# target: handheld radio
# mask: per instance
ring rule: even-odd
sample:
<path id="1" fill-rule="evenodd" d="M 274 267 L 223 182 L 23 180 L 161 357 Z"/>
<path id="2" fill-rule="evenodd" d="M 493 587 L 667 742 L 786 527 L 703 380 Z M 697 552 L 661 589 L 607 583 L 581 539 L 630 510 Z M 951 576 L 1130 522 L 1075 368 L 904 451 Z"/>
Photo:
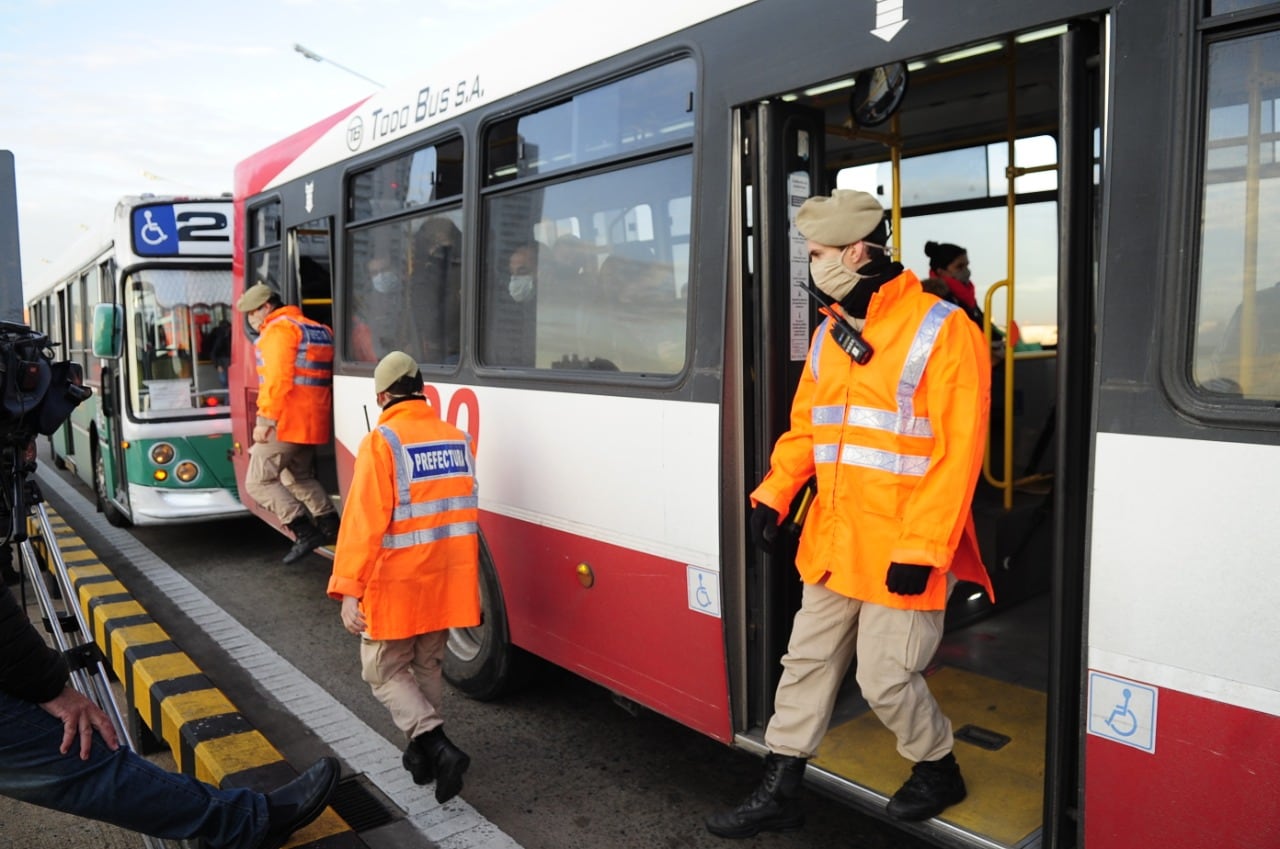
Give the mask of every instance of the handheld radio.
<path id="1" fill-rule="evenodd" d="M 843 351 L 847 353 L 856 364 L 865 365 L 872 357 L 874 350 L 838 309 L 829 309 L 828 314 L 832 320 L 830 331 L 832 337 Z M 829 308 L 836 306 L 832 300 L 806 280 L 805 285 L 810 294 Z"/>

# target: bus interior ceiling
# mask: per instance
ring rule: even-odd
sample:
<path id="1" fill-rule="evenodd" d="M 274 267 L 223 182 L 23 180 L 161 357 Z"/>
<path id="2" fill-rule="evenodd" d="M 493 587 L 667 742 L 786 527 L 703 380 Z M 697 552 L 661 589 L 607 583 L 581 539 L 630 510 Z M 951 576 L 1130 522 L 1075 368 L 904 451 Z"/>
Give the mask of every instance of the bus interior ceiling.
<path id="1" fill-rule="evenodd" d="M 997 364 L 993 371 L 990 477 L 980 478 L 973 510 L 985 561 L 995 584 L 997 603 L 993 605 L 977 585 L 959 584 L 953 592 L 947 614 L 947 634 L 927 674 L 932 691 L 952 721 L 957 737 L 956 754 L 972 784 L 987 790 L 942 815 L 947 824 L 983 841 L 1009 846 L 1025 844 L 1041 827 L 1051 599 L 1050 594 L 1056 359 L 1044 349 L 1031 357 L 1015 357 L 1013 472 L 1023 478 L 1014 488 L 1012 508 L 1005 508 L 1002 489 L 993 484 L 1002 477 L 1004 368 Z M 928 56 L 912 62 L 906 95 L 894 119 L 869 131 L 857 129 L 850 117 L 850 87 L 795 96 L 795 103 L 822 111 L 825 117 L 825 193 L 837 187 L 837 174 L 848 167 L 882 164 L 881 202 L 891 207 L 890 144 L 896 138 L 908 174 L 910 157 L 1004 143 L 1012 130 L 1016 137 L 1057 136 L 1059 112 L 1059 40 L 1051 37 L 1016 45 L 1011 37 L 998 50 L 949 62 Z M 897 753 L 892 739 L 862 699 L 851 668 L 839 696 L 829 732 L 812 764 L 873 794 L 891 795 L 910 767 Z M 903 194 L 902 239 L 894 238 L 904 264 L 924 279 L 929 270 L 914 259 L 926 239 L 950 242 L 945 219 L 984 206 L 1004 222 L 1004 188 L 981 198 L 916 206 Z M 1004 186 L 1005 174 L 957 174 L 975 183 Z M 1005 258 L 983 256 L 973 261 L 989 268 Z M 1056 190 L 1036 196 L 1056 207 Z M 929 216 L 928 226 L 912 226 L 912 217 Z M 997 238 L 1002 251 L 1008 247 L 1006 232 Z M 1002 305 L 992 320 L 1004 325 Z M 1026 250 L 1019 230 L 1018 250 Z"/>

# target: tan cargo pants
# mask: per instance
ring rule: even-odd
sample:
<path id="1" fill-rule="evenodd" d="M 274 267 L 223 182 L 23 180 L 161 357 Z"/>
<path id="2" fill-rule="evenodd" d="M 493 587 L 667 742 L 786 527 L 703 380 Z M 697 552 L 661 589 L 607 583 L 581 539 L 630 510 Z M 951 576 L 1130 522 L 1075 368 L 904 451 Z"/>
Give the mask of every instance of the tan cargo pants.
<path id="1" fill-rule="evenodd" d="M 441 630 L 405 639 L 389 640 L 372 640 L 362 636 L 361 645 L 362 679 L 370 684 L 374 696 L 389 709 L 394 723 L 410 740 L 443 724 L 441 709 L 443 689 L 442 666 L 448 630 Z"/>
<path id="2" fill-rule="evenodd" d="M 313 516 L 335 511 L 323 485 L 313 477 L 313 462 L 315 446 L 278 441 L 274 439 L 265 443 L 256 443 L 251 447 L 249 465 L 246 473 L 245 488 L 252 498 L 270 511 L 286 524 L 309 513 Z"/>
<path id="3" fill-rule="evenodd" d="M 838 691 L 855 653 L 858 660 L 856 678 L 864 697 L 883 724 L 896 735 L 898 753 L 912 762 L 940 759 L 953 749 L 952 725 L 931 694 L 921 674 L 937 650 L 943 633 L 944 611 L 906 611 L 863 602 L 835 593 L 821 585 L 804 585 L 801 608 L 796 614 L 786 655 L 782 659 L 784 670 L 776 692 L 774 712 L 766 732 L 766 744 L 772 752 L 793 757 L 813 757 L 827 730 Z"/>

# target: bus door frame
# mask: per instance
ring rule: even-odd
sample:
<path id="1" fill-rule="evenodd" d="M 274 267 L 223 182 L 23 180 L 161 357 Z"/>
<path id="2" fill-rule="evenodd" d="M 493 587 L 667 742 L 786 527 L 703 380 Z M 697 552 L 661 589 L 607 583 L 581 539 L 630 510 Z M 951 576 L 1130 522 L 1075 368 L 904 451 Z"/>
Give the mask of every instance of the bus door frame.
<path id="1" fill-rule="evenodd" d="M 794 288 L 808 280 L 808 262 L 803 241 L 793 242 L 793 221 L 802 199 L 829 191 L 825 183 L 825 121 L 821 111 L 776 100 L 742 106 L 736 113 L 740 159 L 735 188 L 740 226 L 735 233 L 734 247 L 742 269 L 741 320 L 743 329 L 741 410 L 744 488 L 740 503 L 748 518 L 751 510 L 747 496 L 767 472 L 774 442 L 789 426 L 791 401 L 807 358 L 792 359 L 792 347 L 805 352 L 818 315 L 815 302 L 806 295 L 801 307 Z M 766 555 L 746 540 L 744 550 L 744 667 L 737 683 L 742 687 L 744 711 L 738 718 L 740 727 L 763 731 L 773 711 L 773 702 L 794 615 L 799 606 L 802 586 L 794 566 L 794 538 L 775 555 Z"/>

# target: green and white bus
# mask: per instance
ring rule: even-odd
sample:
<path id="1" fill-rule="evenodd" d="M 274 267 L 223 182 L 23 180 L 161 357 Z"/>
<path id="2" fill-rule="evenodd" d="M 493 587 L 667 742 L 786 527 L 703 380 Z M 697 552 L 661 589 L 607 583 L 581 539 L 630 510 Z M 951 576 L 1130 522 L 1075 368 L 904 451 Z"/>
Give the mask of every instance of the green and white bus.
<path id="1" fill-rule="evenodd" d="M 71 470 L 94 491 L 99 508 L 115 526 L 178 523 L 242 515 L 246 512 L 238 497 L 231 462 L 230 408 L 227 384 L 231 329 L 231 263 L 234 221 L 230 197 L 161 197 L 147 194 L 119 199 L 105 232 L 88 236 L 67 254 L 63 273 L 28 303 L 28 321 L 80 365 L 94 393 L 50 439 L 53 464 Z"/>

